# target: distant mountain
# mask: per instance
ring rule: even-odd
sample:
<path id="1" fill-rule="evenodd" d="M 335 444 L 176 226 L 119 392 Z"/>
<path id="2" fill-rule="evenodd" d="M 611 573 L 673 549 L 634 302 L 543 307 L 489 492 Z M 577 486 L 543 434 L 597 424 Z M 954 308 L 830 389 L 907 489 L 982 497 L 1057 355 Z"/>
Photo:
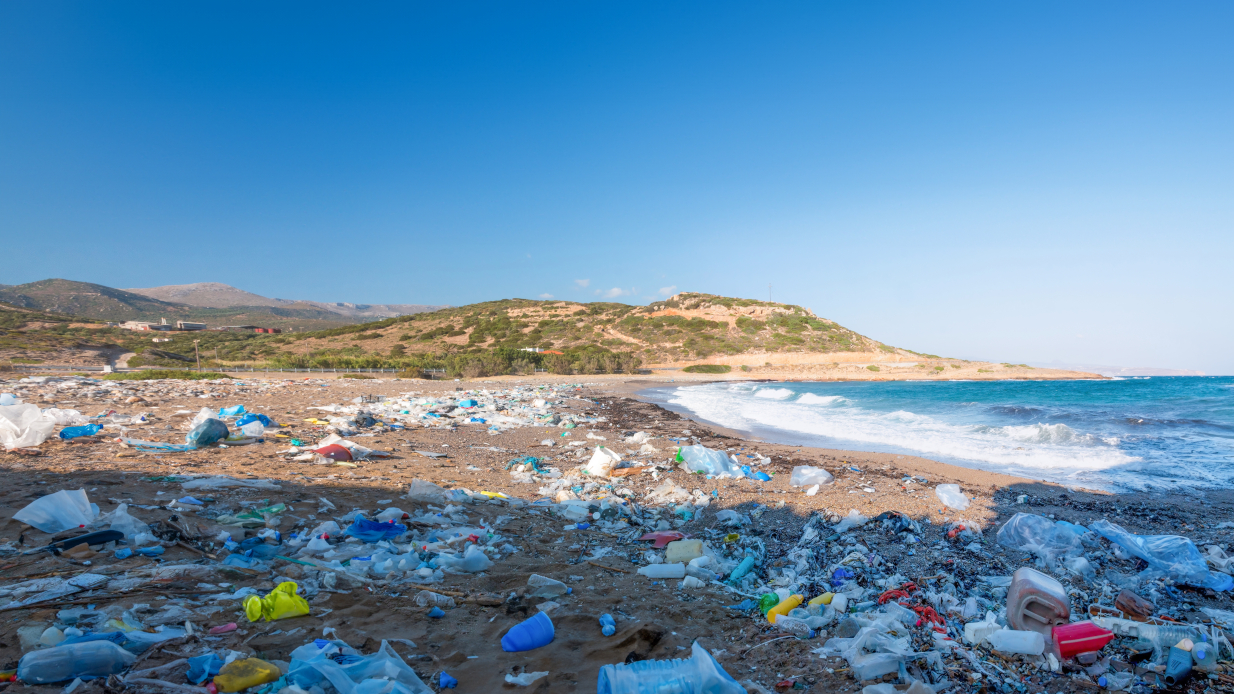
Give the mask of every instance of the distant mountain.
<path id="1" fill-rule="evenodd" d="M 380 319 L 433 311 L 449 307 L 428 305 L 384 304 L 377 305 L 334 302 L 299 301 L 265 297 L 221 283 L 208 282 L 183 285 L 172 285 L 149 288 L 133 288 L 125 291 L 159 300 L 206 308 L 224 308 L 238 306 L 261 306 L 296 309 L 314 309 L 326 311 L 353 319 Z"/>
<path id="2" fill-rule="evenodd" d="M 1156 376 L 1204 376 L 1205 372 L 1192 370 L 1145 367 L 1127 367 L 1089 364 L 1069 364 L 1055 361 L 1047 363 L 1036 363 L 1032 365 L 1047 368 L 1081 371 L 1099 374 L 1103 376 L 1128 378 L 1133 377 Z"/>

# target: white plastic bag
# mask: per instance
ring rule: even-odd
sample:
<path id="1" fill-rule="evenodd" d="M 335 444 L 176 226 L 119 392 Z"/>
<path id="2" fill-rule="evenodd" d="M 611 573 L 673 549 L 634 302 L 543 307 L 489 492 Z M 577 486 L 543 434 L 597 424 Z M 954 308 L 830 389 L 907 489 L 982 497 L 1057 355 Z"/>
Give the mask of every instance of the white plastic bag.
<path id="1" fill-rule="evenodd" d="M 62 490 L 38 499 L 14 514 L 13 519 L 32 526 L 44 532 L 53 534 L 91 524 L 99 514 L 98 505 L 91 504 L 84 489 L 71 491 Z"/>
<path id="2" fill-rule="evenodd" d="M 677 453 L 677 460 L 683 463 L 684 467 L 691 472 L 701 472 L 719 478 L 743 478 L 744 474 L 739 467 L 724 452 L 710 449 L 700 445 L 682 446 Z"/>
<path id="3" fill-rule="evenodd" d="M 68 409 L 48 408 L 42 411 L 42 417 L 54 423 L 56 426 L 81 426 L 89 423 L 89 419 L 80 412 L 76 410 Z"/>
<path id="4" fill-rule="evenodd" d="M 52 421 L 44 418 L 41 411 L 35 404 L 18 404 L 0 407 L 0 442 L 6 450 L 23 447 L 37 446 L 44 442 L 53 432 L 55 425 Z"/>
<path id="5" fill-rule="evenodd" d="M 96 524 L 107 524 L 109 529 L 121 531 L 128 542 L 133 545 L 138 535 L 149 534 L 150 528 L 148 524 L 140 521 L 128 513 L 128 505 L 122 503 L 113 511 L 98 518 Z"/>
<path id="6" fill-rule="evenodd" d="M 837 525 L 833 527 L 833 532 L 842 533 L 854 527 L 858 527 L 865 524 L 870 519 L 860 513 L 855 509 L 850 509 L 849 514 L 840 521 Z"/>
<path id="7" fill-rule="evenodd" d="M 969 507 L 970 503 L 969 499 L 961 492 L 958 484 L 941 484 L 936 487 L 935 491 L 937 496 L 944 505 L 955 510 L 964 511 Z"/>
<path id="8" fill-rule="evenodd" d="M 820 485 L 829 485 L 834 483 L 834 476 L 830 473 L 821 467 L 803 466 L 798 466 L 793 468 L 790 479 L 790 486 L 796 487 Z"/>
<path id="9" fill-rule="evenodd" d="M 446 490 L 435 484 L 424 480 L 415 479 L 411 482 L 405 498 L 422 503 L 436 503 L 443 502 L 446 498 Z"/>

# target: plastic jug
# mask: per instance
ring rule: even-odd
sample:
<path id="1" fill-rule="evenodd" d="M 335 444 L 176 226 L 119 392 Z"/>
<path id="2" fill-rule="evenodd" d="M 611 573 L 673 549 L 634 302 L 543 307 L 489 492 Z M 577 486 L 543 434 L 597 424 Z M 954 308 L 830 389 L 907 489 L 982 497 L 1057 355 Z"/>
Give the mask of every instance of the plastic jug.
<path id="1" fill-rule="evenodd" d="M 688 659 L 663 661 L 643 660 L 628 664 L 610 664 L 600 668 L 597 685 L 597 694 L 745 694 L 746 690 L 733 679 L 715 660 L 709 653 L 695 642 L 692 648 L 692 657 Z"/>
<path id="2" fill-rule="evenodd" d="M 1039 631 L 1024 631 L 1004 629 L 992 633 L 986 637 L 994 650 L 1006 653 L 1033 655 L 1041 655 L 1044 651 L 1045 642 L 1044 637 Z"/>
<path id="3" fill-rule="evenodd" d="M 701 540 L 680 540 L 669 543 L 666 548 L 665 557 L 665 563 L 684 563 L 689 562 L 703 555 Z"/>
<path id="4" fill-rule="evenodd" d="M 536 574 L 531 574 L 528 580 L 528 585 L 530 588 L 529 595 L 533 597 L 553 597 L 571 593 L 572 589 L 568 587 L 563 583 L 559 581 Z"/>
<path id="5" fill-rule="evenodd" d="M 17 671 L 17 679 L 28 684 L 45 684 L 69 680 L 76 678 L 102 677 L 123 672 L 136 660 L 136 656 L 110 641 L 101 640 L 78 643 L 30 652 L 20 659 Z"/>
<path id="6" fill-rule="evenodd" d="M 1085 621 L 1053 627 L 1053 651 L 1060 659 L 1069 659 L 1080 653 L 1100 650 L 1115 637 L 1113 632 L 1102 628 L 1090 621 Z"/>
<path id="7" fill-rule="evenodd" d="M 247 658 L 234 661 L 223 666 L 213 681 L 219 692 L 235 692 L 271 682 L 277 681 L 281 676 L 281 672 L 278 666 L 257 658 Z"/>
<path id="8" fill-rule="evenodd" d="M 1052 638 L 1052 627 L 1068 624 L 1070 615 L 1070 600 L 1064 587 L 1055 579 L 1029 567 L 1023 567 L 1014 572 L 1007 594 L 1007 624 L 1014 630 L 1037 631 L 1046 639 Z"/>

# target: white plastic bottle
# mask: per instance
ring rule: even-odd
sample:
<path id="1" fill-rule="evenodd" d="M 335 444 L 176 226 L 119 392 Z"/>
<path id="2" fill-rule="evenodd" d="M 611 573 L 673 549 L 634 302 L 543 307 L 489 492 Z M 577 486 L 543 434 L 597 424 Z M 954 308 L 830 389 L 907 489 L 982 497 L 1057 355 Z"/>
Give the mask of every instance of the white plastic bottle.
<path id="1" fill-rule="evenodd" d="M 654 564 L 645 566 L 638 569 L 638 573 L 649 578 L 657 579 L 661 578 L 672 579 L 677 579 L 684 578 L 685 574 L 685 564 L 681 563 L 673 564 Z"/>
<path id="2" fill-rule="evenodd" d="M 1044 637 L 1040 632 L 1003 629 L 990 634 L 985 638 L 997 652 L 1030 655 L 1041 655 L 1044 651 Z"/>

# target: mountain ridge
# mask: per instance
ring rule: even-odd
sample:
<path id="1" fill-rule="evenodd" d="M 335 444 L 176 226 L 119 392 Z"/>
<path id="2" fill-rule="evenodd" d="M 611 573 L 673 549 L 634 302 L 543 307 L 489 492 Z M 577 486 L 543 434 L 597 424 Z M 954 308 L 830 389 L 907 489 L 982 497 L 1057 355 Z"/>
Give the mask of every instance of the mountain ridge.
<path id="1" fill-rule="evenodd" d="M 239 306 L 261 306 L 283 308 L 309 308 L 327 311 L 351 318 L 388 318 L 441 309 L 449 306 L 409 304 L 367 304 L 347 302 L 321 302 L 305 300 L 292 300 L 267 297 L 242 290 L 230 285 L 214 282 L 204 282 L 181 285 L 169 285 L 147 288 L 134 288 L 122 290 L 151 298 L 204 308 L 229 308 Z"/>

